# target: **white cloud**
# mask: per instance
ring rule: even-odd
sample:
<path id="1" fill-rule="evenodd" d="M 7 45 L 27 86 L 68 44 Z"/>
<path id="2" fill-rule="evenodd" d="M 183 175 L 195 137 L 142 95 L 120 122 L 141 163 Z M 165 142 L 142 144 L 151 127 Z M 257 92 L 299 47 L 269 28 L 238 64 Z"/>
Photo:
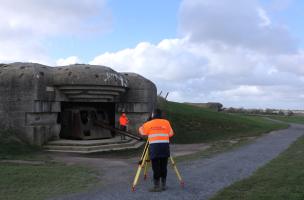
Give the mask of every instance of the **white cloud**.
<path id="1" fill-rule="evenodd" d="M 229 0 L 213 1 L 215 0 L 183 0 L 180 9 L 180 31 L 183 36 L 188 36 L 192 42 L 196 43 L 200 42 L 205 43 L 220 42 L 228 45 L 237 46 L 269 54 L 278 53 L 293 53 L 297 50 L 296 41 L 289 33 L 285 26 L 278 24 L 273 24 L 267 14 L 267 11 L 263 9 L 257 0 L 234 0 L 233 3 Z"/>
<path id="2" fill-rule="evenodd" d="M 180 38 L 166 39 L 156 44 L 143 42 L 134 47 L 115 52 L 108 52 L 95 57 L 90 64 L 108 65 L 118 71 L 131 71 L 139 73 L 154 81 L 157 85 L 159 90 L 170 92 L 169 100 L 198 102 L 217 101 L 222 102 L 225 106 L 250 107 L 303 108 L 302 96 L 304 89 L 303 68 L 304 62 L 304 53 L 299 50 L 292 37 L 284 25 L 273 23 L 266 10 L 256 0 L 237 0 L 231 7 L 228 0 L 219 1 L 207 0 L 183 0 L 180 9 Z"/>
<path id="3" fill-rule="evenodd" d="M 44 46 L 45 40 L 53 37 L 74 35 L 75 36 L 108 30 L 111 22 L 111 14 L 106 8 L 105 1 L 88 0 L 84 1 L 64 0 L 54 0 L 50 1 L 30 0 L 23 1 L 13 0 L 0 0 L 0 44 L 2 48 L 0 50 L 0 62 L 28 61 L 33 60 L 44 63 L 51 61 L 47 57 L 47 52 Z M 91 24 L 87 22 L 91 20 Z"/>
<path id="4" fill-rule="evenodd" d="M 81 62 L 79 58 L 75 56 L 71 56 L 66 58 L 61 58 L 56 61 L 56 65 L 58 66 L 62 66 L 74 64 L 79 63 Z"/>
<path id="5" fill-rule="evenodd" d="M 118 71 L 125 72 L 130 71 L 142 74 L 156 83 L 159 90 L 170 91 L 169 99 L 177 101 L 189 101 L 198 102 L 217 101 L 221 102 L 226 106 L 294 108 L 303 108 L 304 74 L 304 51 L 298 48 L 295 40 L 286 26 L 272 19 L 268 9 L 261 5 L 258 0 L 235 0 L 232 5 L 231 0 L 183 0 L 180 7 L 179 16 L 179 38 L 164 39 L 157 44 L 142 42 L 133 48 L 129 48 L 114 52 L 108 52 L 97 56 L 89 63 L 109 66 Z M 0 0 L 1 5 L 0 12 L 0 62 L 29 61 L 44 63 L 50 63 L 46 49 L 44 45 L 46 40 L 55 37 L 80 35 L 108 30 L 111 23 L 111 13 L 106 9 L 105 1 L 89 0 L 84 1 L 64 0 L 43 1 L 35 0 L 22 1 L 12 0 Z M 56 60 L 56 65 L 67 65 L 81 62 L 76 55 Z M 286 7 L 291 1 L 285 0 L 285 4 L 279 5 Z"/>
<path id="6" fill-rule="evenodd" d="M 259 17 L 261 18 L 261 21 L 259 25 L 262 26 L 267 26 L 271 25 L 271 21 L 267 14 L 265 10 L 261 8 L 259 8 L 257 9 Z"/>
<path id="7" fill-rule="evenodd" d="M 292 54 L 283 54 L 273 58 L 273 62 L 276 63 L 277 67 L 281 70 L 287 72 L 292 72 L 297 74 L 304 75 L 304 51 L 302 50 L 301 49 L 298 53 Z"/>
<path id="8" fill-rule="evenodd" d="M 1 18 L 1 25 L 9 29 L 3 33 L 10 37 L 12 32 L 22 31 L 25 34 L 43 35 L 70 34 L 75 34 L 75 32 L 79 32 L 94 31 L 103 28 L 106 24 L 106 20 L 110 20 L 110 14 L 104 11 L 105 4 L 104 0 L 99 1 L 93 0 L 80 1 L 68 0 L 54 0 L 50 1 L 30 0 L 25 1 L 9 0 L 1 0 L 0 14 Z M 97 17 L 97 23 L 88 23 L 88 19 L 94 18 L 92 17 Z"/>
<path id="9" fill-rule="evenodd" d="M 213 94 L 215 95 L 222 96 L 222 95 L 229 98 L 235 98 L 239 99 L 244 97 L 250 97 L 255 96 L 253 97 L 259 96 L 264 94 L 264 92 L 258 86 L 248 85 L 241 85 L 236 88 L 219 92 L 214 92 Z"/>
<path id="10" fill-rule="evenodd" d="M 150 78 L 169 81 L 183 81 L 185 80 L 203 76 L 208 61 L 202 56 L 197 56 L 190 51 L 192 51 L 186 40 L 180 39 L 171 39 L 173 40 L 166 39 L 155 45 L 145 42 L 139 44 L 133 49 L 126 49 L 113 53 L 106 53 L 96 57 L 90 64 L 98 64 L 112 67 L 118 71 L 133 71 L 144 75 Z"/>
<path id="11" fill-rule="evenodd" d="M 186 39 L 167 39 L 155 45 L 148 43 L 141 43 L 132 49 L 127 49 L 112 53 L 106 53 L 96 57 L 90 64 L 99 64 L 109 66 L 118 71 L 131 71 L 139 73 L 153 80 L 157 85 L 159 90 L 170 91 L 169 99 L 177 101 L 192 101 L 196 102 L 219 101 L 227 105 L 253 107 L 256 105 L 259 107 L 284 107 L 284 108 L 301 106 L 301 101 L 297 97 L 300 92 L 304 90 L 304 77 L 299 75 L 297 70 L 293 71 L 281 70 L 279 64 L 280 55 L 274 56 L 266 56 L 258 52 L 250 51 L 236 47 L 228 47 L 216 52 L 212 51 L 213 47 L 205 46 L 201 44 L 196 45 Z"/>

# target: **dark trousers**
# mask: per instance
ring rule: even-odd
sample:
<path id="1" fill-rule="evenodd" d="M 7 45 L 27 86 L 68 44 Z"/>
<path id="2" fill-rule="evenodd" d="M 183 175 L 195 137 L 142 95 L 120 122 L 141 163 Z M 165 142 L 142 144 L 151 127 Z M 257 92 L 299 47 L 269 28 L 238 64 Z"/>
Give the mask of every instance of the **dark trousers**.
<path id="1" fill-rule="evenodd" d="M 162 158 L 155 158 L 151 160 L 153 172 L 153 176 L 154 180 L 158 180 L 161 179 L 159 178 L 166 179 L 167 175 L 167 169 L 168 157 L 164 157 Z"/>
<path id="2" fill-rule="evenodd" d="M 122 125 L 120 125 L 120 130 L 125 131 L 127 131 L 127 127 Z M 125 140 L 126 139 L 125 135 L 121 135 L 121 140 Z"/>

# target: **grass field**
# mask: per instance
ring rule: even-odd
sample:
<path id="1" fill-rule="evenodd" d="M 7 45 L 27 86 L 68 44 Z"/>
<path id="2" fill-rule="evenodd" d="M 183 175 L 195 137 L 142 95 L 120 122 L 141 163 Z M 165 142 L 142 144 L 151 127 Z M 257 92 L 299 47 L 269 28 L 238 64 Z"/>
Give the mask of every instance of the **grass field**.
<path id="1" fill-rule="evenodd" d="M 247 116 L 235 114 L 230 114 L 218 112 L 185 104 L 170 102 L 162 103 L 161 106 L 171 123 L 176 134 L 173 138 L 173 143 L 194 143 L 211 142 L 221 140 L 232 139 L 246 137 L 258 136 L 264 133 L 283 128 L 287 128 L 288 124 L 279 124 L 257 116 Z"/>
<path id="2" fill-rule="evenodd" d="M 12 131 L 0 131 L 0 199 L 29 200 L 41 200 L 61 194 L 76 192 L 78 192 L 98 183 L 97 173 L 87 168 L 76 166 L 67 166 L 60 163 L 54 162 L 46 155 L 42 153 L 40 148 L 26 144 L 19 140 Z M 24 160 L 29 161 L 27 165 L 23 163 Z M 17 163 L 11 163 L 12 160 Z"/>
<path id="3" fill-rule="evenodd" d="M 304 124 L 304 116 L 271 116 L 269 117 L 275 119 L 290 123 L 293 123 Z"/>
<path id="4" fill-rule="evenodd" d="M 75 166 L 66 166 L 61 164 L 51 163 L 47 163 L 40 165 L 33 165 L 1 163 L 0 168 L 0 199 L 29 200 L 40 200 L 55 196 L 61 194 L 77 192 L 81 191 L 97 183 L 97 179 L 94 172 L 90 171 L 86 168 L 83 168 Z"/>
<path id="5" fill-rule="evenodd" d="M 265 166 L 261 168 L 250 177 L 247 179 L 238 182 L 228 187 L 221 191 L 214 197 L 210 200 L 304 200 L 304 158 L 304 137 L 302 137 L 288 148 L 289 149 L 282 153 L 280 156 L 273 160 Z"/>

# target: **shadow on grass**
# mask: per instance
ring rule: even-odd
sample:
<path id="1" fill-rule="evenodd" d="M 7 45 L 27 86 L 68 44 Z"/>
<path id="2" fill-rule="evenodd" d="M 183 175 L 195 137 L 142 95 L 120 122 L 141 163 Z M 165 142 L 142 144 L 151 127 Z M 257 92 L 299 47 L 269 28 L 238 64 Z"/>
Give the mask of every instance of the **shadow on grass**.
<path id="1" fill-rule="evenodd" d="M 18 138 L 13 130 L 1 130 L 0 133 L 0 159 L 23 159 L 28 160 L 37 159 L 41 159 L 42 152 L 41 151 L 41 147 L 31 145 Z"/>

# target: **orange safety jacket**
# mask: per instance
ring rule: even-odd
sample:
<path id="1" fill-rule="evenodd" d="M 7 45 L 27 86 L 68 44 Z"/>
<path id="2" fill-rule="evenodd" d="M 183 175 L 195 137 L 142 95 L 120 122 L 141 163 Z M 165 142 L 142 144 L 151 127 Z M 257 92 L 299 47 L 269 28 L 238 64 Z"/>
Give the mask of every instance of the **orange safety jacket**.
<path id="1" fill-rule="evenodd" d="M 150 144 L 161 143 L 169 143 L 169 138 L 173 136 L 174 134 L 170 124 L 168 120 L 162 119 L 154 119 L 152 120 L 147 122 L 143 124 L 140 128 L 141 131 L 139 131 L 141 135 L 148 136 L 148 140 Z"/>
<path id="2" fill-rule="evenodd" d="M 128 123 L 128 119 L 126 115 L 122 115 L 119 120 L 121 126 L 127 126 Z"/>

